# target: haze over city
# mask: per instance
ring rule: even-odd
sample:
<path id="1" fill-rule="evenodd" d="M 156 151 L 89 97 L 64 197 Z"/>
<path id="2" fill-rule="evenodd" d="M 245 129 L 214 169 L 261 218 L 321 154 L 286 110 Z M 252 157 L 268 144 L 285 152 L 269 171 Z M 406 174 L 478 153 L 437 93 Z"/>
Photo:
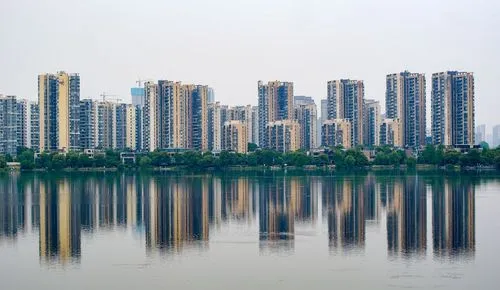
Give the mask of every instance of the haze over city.
<path id="1" fill-rule="evenodd" d="M 500 36 L 496 30 L 500 25 L 498 18 L 500 4 L 496 1 L 321 1 L 254 1 L 201 1 L 197 0 L 175 1 L 30 1 L 3 1 L 0 11 L 0 33 L 2 40 L 0 51 L 0 92 L 34 100 L 37 98 L 37 74 L 62 70 L 81 73 L 81 97 L 98 98 L 102 92 L 119 95 L 125 101 L 130 101 L 130 89 L 138 79 L 165 79 L 209 85 L 215 89 L 216 99 L 227 105 L 246 104 L 257 104 L 257 80 L 277 80 L 294 81 L 294 95 L 312 95 L 317 103 L 326 96 L 326 84 L 328 80 L 344 78 L 365 80 L 366 98 L 378 99 L 384 108 L 386 74 L 407 70 L 426 74 L 428 115 L 429 108 L 431 73 L 449 70 L 471 71 L 475 74 L 476 124 L 486 124 L 490 128 L 500 122 L 496 109 L 497 101 L 496 68 L 500 67 Z"/>

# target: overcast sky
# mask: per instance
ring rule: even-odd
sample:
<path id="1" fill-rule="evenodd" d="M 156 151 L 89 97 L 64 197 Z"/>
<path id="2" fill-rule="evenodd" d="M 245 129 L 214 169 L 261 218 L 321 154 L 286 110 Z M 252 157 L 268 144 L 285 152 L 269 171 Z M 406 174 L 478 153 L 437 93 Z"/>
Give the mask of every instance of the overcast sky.
<path id="1" fill-rule="evenodd" d="M 120 95 L 126 101 L 130 100 L 129 91 L 137 79 L 165 79 L 210 85 L 215 89 L 217 99 L 226 104 L 257 104 L 257 80 L 281 80 L 294 82 L 295 95 L 312 95 L 317 102 L 326 95 L 326 81 L 335 79 L 346 78 L 365 80 L 366 98 L 378 99 L 384 107 L 385 74 L 406 70 L 427 73 L 428 102 L 430 102 L 431 73 L 448 70 L 462 70 L 475 72 L 476 96 L 476 124 L 485 123 L 489 126 L 500 123 L 499 79 L 500 57 L 500 1 L 473 0 L 306 0 L 181 0 L 177 1 L 159 0 L 87 0 L 83 1 L 61 0 L 0 0 L 0 93 L 37 99 L 37 74 L 61 70 L 80 73 L 82 97 L 98 98 L 101 92 Z"/>

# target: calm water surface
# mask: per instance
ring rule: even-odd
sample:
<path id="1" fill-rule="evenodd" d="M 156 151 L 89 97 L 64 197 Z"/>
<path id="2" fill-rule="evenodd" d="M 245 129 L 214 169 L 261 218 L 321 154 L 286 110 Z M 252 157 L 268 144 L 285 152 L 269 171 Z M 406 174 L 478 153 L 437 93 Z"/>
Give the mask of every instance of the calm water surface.
<path id="1" fill-rule="evenodd" d="M 24 174 L 0 174 L 0 289 L 327 289 L 386 289 L 391 288 L 496 289 L 500 283 L 500 224 L 498 220 L 500 209 L 500 176 L 426 174 L 422 175 L 374 174 L 315 176 L 269 173 L 237 175 L 211 174 L 174 176 L 170 175 L 86 174 Z"/>

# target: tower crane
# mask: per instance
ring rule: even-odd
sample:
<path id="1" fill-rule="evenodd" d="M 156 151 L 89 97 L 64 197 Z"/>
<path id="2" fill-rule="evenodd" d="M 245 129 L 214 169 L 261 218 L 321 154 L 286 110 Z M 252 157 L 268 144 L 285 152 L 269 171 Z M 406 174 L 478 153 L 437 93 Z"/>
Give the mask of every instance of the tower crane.
<path id="1" fill-rule="evenodd" d="M 139 78 L 136 82 L 139 88 L 141 88 L 143 83 L 150 81 L 152 81 L 152 79 L 141 79 Z"/>
<path id="2" fill-rule="evenodd" d="M 113 100 L 117 102 L 119 102 L 123 100 L 120 98 L 108 98 L 111 97 L 118 97 L 118 95 L 116 95 L 108 94 L 104 92 L 99 95 L 102 97 L 102 101 L 105 102 L 107 100 Z"/>

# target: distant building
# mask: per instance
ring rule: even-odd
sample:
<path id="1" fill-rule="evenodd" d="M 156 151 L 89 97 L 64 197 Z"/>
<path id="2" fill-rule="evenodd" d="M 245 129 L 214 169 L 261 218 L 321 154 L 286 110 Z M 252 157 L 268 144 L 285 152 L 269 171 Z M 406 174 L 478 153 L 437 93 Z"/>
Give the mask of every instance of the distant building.
<path id="1" fill-rule="evenodd" d="M 97 106 L 98 102 L 90 99 L 84 99 L 80 101 L 80 141 L 80 148 L 85 149 L 93 149 L 97 147 L 97 138 L 98 140 L 97 131 Z"/>
<path id="2" fill-rule="evenodd" d="M 381 146 L 386 145 L 397 147 L 403 147 L 403 143 L 402 128 L 401 122 L 397 119 L 384 119 L 380 126 L 380 134 L 379 132 L 380 144 Z"/>
<path id="3" fill-rule="evenodd" d="M 186 84 L 165 80 L 159 80 L 157 84 L 150 82 L 145 82 L 145 96 L 143 114 L 143 149 L 147 151 L 153 151 L 157 149 L 193 149 L 203 151 L 209 150 L 208 133 L 208 86 Z"/>
<path id="4" fill-rule="evenodd" d="M 432 136 L 433 144 L 449 146 L 474 145 L 475 108 L 474 103 L 474 78 L 472 73 L 451 71 L 446 72 L 436 73 L 432 75 L 432 98 L 431 102 L 432 124 Z"/>
<path id="5" fill-rule="evenodd" d="M 37 152 L 39 151 L 40 142 L 39 119 L 39 106 L 38 104 L 33 102 L 29 104 L 30 108 L 30 137 L 30 148 L 31 148 Z"/>
<path id="6" fill-rule="evenodd" d="M 135 88 L 131 88 L 131 94 L 132 104 L 135 106 L 139 106 L 142 108 L 144 105 L 145 89 L 140 87 L 133 87 Z"/>
<path id="7" fill-rule="evenodd" d="M 141 149 L 137 147 L 138 142 L 137 141 L 137 133 L 138 135 L 137 128 L 138 128 L 137 124 L 138 120 L 137 121 L 138 115 L 137 111 L 140 106 L 135 106 L 131 104 L 125 104 L 125 142 L 124 147 L 134 151 Z"/>
<path id="8" fill-rule="evenodd" d="M 64 72 L 59 72 L 56 74 L 42 74 L 38 76 L 38 91 L 40 142 L 40 151 L 62 151 L 66 152 L 79 149 L 79 137 L 80 89 L 80 76 L 77 74 L 68 74 Z"/>
<path id="9" fill-rule="evenodd" d="M 208 89 L 208 96 L 207 100 L 208 104 L 211 104 L 215 102 L 215 96 L 214 89 L 210 87 Z"/>
<path id="10" fill-rule="evenodd" d="M 228 116 L 227 120 L 229 121 L 236 120 L 240 121 L 244 124 L 247 129 L 247 137 L 249 142 L 255 139 L 253 135 L 255 130 L 254 129 L 255 121 L 254 123 L 253 119 L 255 116 L 255 114 L 253 114 L 253 109 L 251 105 L 246 105 L 248 106 L 238 106 L 232 107 L 227 110 L 228 114 Z"/>
<path id="11" fill-rule="evenodd" d="M 500 125 L 497 125 L 493 127 L 492 136 L 493 142 L 492 147 L 496 147 L 500 146 Z"/>
<path id="12" fill-rule="evenodd" d="M 425 145 L 426 129 L 426 83 L 424 74 L 406 72 L 404 72 L 387 75 L 386 80 L 386 118 L 391 119 L 399 119 L 402 127 L 401 130 L 403 141 L 405 147 L 415 148 L 420 147 Z"/>
<path id="13" fill-rule="evenodd" d="M 312 105 L 314 104 L 315 106 L 315 102 L 313 98 L 309 96 L 294 96 L 294 105 Z"/>
<path id="14" fill-rule="evenodd" d="M 267 127 L 269 123 L 283 120 L 292 119 L 294 114 L 293 83 L 291 82 L 272 81 L 265 84 L 259 80 L 258 85 L 259 128 L 259 146 L 266 148 L 270 148 L 268 141 L 269 134 L 267 132 Z"/>
<path id="15" fill-rule="evenodd" d="M 352 126 L 350 121 L 345 119 L 330 119 L 325 121 L 322 125 L 322 146 L 329 147 L 342 146 L 347 149 L 352 148 L 352 133 Z"/>
<path id="16" fill-rule="evenodd" d="M 379 102 L 374 100 L 365 100 L 364 109 L 364 135 L 363 133 L 364 138 L 363 145 L 371 147 L 378 146 L 380 145 L 380 138 L 379 138 L 381 119 L 381 111 Z"/>
<path id="17" fill-rule="evenodd" d="M 313 100 L 312 102 L 301 102 L 295 104 L 295 120 L 297 120 L 300 126 L 300 148 L 307 150 L 313 149 L 317 147 L 317 142 L 316 144 L 317 136 L 317 110 L 316 105 Z"/>
<path id="18" fill-rule="evenodd" d="M 0 154 L 5 154 L 16 155 L 17 151 L 17 147 L 19 146 L 18 139 L 18 124 L 17 122 L 19 117 L 18 104 L 15 96 L 6 96 L 0 95 Z"/>
<path id="19" fill-rule="evenodd" d="M 30 132 L 31 124 L 30 120 L 31 116 L 30 111 L 29 113 L 30 107 L 28 100 L 17 100 L 17 104 L 18 108 L 17 110 L 18 114 L 17 125 L 17 138 L 18 146 L 21 147 L 29 148 L 31 144 L 31 140 Z"/>
<path id="20" fill-rule="evenodd" d="M 328 96 L 327 94 L 328 106 L 328 120 L 343 119 L 348 120 L 351 125 L 351 147 L 362 144 L 364 139 L 363 136 L 363 114 L 364 92 L 364 86 L 363 81 L 343 79 L 344 80 L 339 80 L 329 81 L 327 86 Z"/>
<path id="21" fill-rule="evenodd" d="M 258 106 L 252 106 L 252 129 L 252 133 L 253 134 L 249 135 L 249 142 L 252 143 L 259 145 L 259 121 L 258 110 Z"/>
<path id="22" fill-rule="evenodd" d="M 298 122 L 294 120 L 282 120 L 268 123 L 267 127 L 267 131 L 269 143 L 268 144 L 268 148 L 275 150 L 279 152 L 291 152 L 296 151 L 300 149 L 300 126 Z"/>
<path id="23" fill-rule="evenodd" d="M 482 142 L 486 141 L 486 125 L 484 124 L 477 126 L 475 132 L 475 138 L 476 144 L 480 144 Z"/>
<path id="24" fill-rule="evenodd" d="M 116 104 L 108 101 L 98 102 L 97 107 L 97 137 L 96 147 L 100 149 L 111 149 L 115 147 L 116 143 Z"/>
<path id="25" fill-rule="evenodd" d="M 222 132 L 222 149 L 226 151 L 230 151 L 240 153 L 247 153 L 248 143 L 246 123 L 238 120 L 232 120 L 234 121 L 229 121 L 224 124 Z"/>

